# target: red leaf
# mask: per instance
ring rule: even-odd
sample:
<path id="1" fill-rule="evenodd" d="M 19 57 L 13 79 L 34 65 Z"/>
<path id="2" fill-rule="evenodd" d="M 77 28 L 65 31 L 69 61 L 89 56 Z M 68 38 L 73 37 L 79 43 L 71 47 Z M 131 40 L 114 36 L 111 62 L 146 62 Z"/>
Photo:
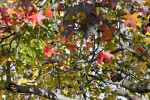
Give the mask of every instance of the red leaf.
<path id="1" fill-rule="evenodd" d="M 150 31 L 150 26 L 145 25 L 144 29 L 147 29 L 145 30 Z"/>
<path id="2" fill-rule="evenodd" d="M 2 20 L 2 24 L 6 25 L 7 28 L 9 26 L 7 25 L 11 22 L 11 18 L 8 16 L 4 17 L 6 18 L 0 19 Z"/>
<path id="3" fill-rule="evenodd" d="M 5 14 L 9 14 L 7 13 L 8 7 L 9 6 L 1 6 L 0 9 L 1 15 L 3 20 L 3 18 L 7 15 Z"/>
<path id="4" fill-rule="evenodd" d="M 103 62 L 105 62 L 106 57 L 110 62 L 111 63 L 110 57 L 111 59 L 111 56 L 114 60 L 115 58 L 113 54 L 110 54 L 111 50 L 107 50 L 109 51 L 105 51 L 104 53 L 101 51 L 99 51 L 99 56 L 97 62 L 97 64 L 102 61 Z"/>
<path id="5" fill-rule="evenodd" d="M 138 51 L 143 55 L 143 54 L 147 52 L 141 47 L 138 47 L 137 50 Z"/>
<path id="6" fill-rule="evenodd" d="M 25 17 L 25 16 L 24 12 L 20 12 L 19 15 L 19 17 Z"/>
<path id="7" fill-rule="evenodd" d="M 59 3 L 57 7 L 57 10 L 60 17 L 60 8 L 64 8 L 64 7 L 63 3 Z"/>
<path id="8" fill-rule="evenodd" d="M 8 11 L 7 13 L 8 7 L 7 6 L 4 6 L 0 7 L 0 12 L 2 17 L 1 21 L 2 19 L 2 24 L 3 24 L 7 25 L 5 26 L 8 27 L 8 23 L 12 21 L 11 20 L 10 16 L 8 16 Z"/>
<path id="9" fill-rule="evenodd" d="M 65 44 L 67 42 L 67 38 L 65 34 L 62 39 L 63 43 Z"/>
<path id="10" fill-rule="evenodd" d="M 114 2 L 119 2 L 121 0 L 104 0 L 102 1 L 102 5 L 103 5 L 108 1 L 111 8 L 112 9 L 114 9 Z"/>
<path id="11" fill-rule="evenodd" d="M 33 13 L 29 18 L 32 22 L 33 26 L 37 23 L 36 22 L 41 26 L 43 26 L 43 22 L 42 21 L 43 19 L 47 19 L 47 17 L 42 15 L 43 11 L 42 11 L 38 13 Z M 30 19 L 30 18 L 31 18 L 32 19 Z"/>
<path id="12" fill-rule="evenodd" d="M 46 54 L 49 58 L 52 54 L 56 54 L 56 50 L 58 49 L 49 49 L 49 47 L 47 46 L 44 47 L 47 49 L 43 52 L 46 53 Z"/>
<path id="13" fill-rule="evenodd" d="M 48 16 L 51 21 L 51 16 L 55 14 L 51 11 L 51 8 L 53 7 L 47 7 L 49 8 L 45 9 L 45 16 Z"/>

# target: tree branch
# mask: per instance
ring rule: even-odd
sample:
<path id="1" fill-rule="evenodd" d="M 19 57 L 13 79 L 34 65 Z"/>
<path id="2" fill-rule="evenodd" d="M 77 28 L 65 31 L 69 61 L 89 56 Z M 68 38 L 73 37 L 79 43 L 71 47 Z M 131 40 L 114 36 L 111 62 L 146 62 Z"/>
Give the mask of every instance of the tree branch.
<path id="1" fill-rule="evenodd" d="M 67 97 L 66 97 L 57 93 L 49 91 L 50 90 L 45 90 L 40 88 L 36 88 L 29 86 L 23 86 L 15 84 L 11 81 L 10 70 L 11 61 L 7 61 L 6 64 L 7 65 L 6 68 L 7 66 L 6 73 L 7 78 L 6 76 L 6 81 L 8 85 L 6 87 L 4 84 L 0 84 L 0 88 L 4 89 L 7 88 L 5 89 L 12 92 L 23 93 L 28 93 L 37 95 L 47 98 L 55 100 L 76 100 L 78 99 L 74 99 Z"/>
<path id="2" fill-rule="evenodd" d="M 124 43 L 122 39 L 120 39 L 120 45 L 121 44 L 123 49 L 126 50 L 127 50 L 133 54 L 133 55 L 137 57 L 137 59 L 143 62 L 145 62 L 145 60 L 139 55 L 131 48 L 130 48 Z M 148 63 L 146 64 L 149 69 L 150 69 L 150 63 Z M 119 39 L 119 38 L 120 37 L 116 36 L 117 39 Z"/>
<path id="3" fill-rule="evenodd" d="M 74 99 L 67 97 L 64 96 L 54 92 L 51 92 L 51 91 L 38 88 L 36 88 L 28 86 L 22 86 L 14 84 L 12 84 L 12 86 L 11 84 L 9 88 L 6 89 L 12 92 L 23 93 L 28 93 L 37 95 L 47 98 L 55 100 L 77 100 L 79 99 Z"/>
<path id="4" fill-rule="evenodd" d="M 88 75 L 88 76 L 98 80 L 102 81 L 106 83 L 114 84 L 115 85 L 119 85 L 134 92 L 142 93 L 149 92 L 150 92 L 150 82 L 138 83 L 136 83 L 127 79 L 122 79 L 121 81 L 117 82 L 106 81 L 101 78 L 97 76 L 92 75 Z"/>
<path id="5" fill-rule="evenodd" d="M 10 67 L 11 63 L 12 62 L 8 61 L 6 63 L 7 66 L 5 67 L 7 67 L 6 72 L 7 80 L 6 78 L 8 85 L 12 83 L 11 81 L 10 72 Z"/>
<path id="6" fill-rule="evenodd" d="M 115 85 L 119 85 L 123 87 L 132 91 L 141 93 L 144 92 L 150 92 L 150 83 L 141 83 L 137 84 L 133 82 L 126 79 L 124 79 L 119 82 L 106 81 L 104 80 L 100 77 L 92 75 L 88 75 L 88 76 L 93 78 L 104 82 L 105 83 L 107 83 Z M 124 90 L 118 90 L 117 93 L 119 96 L 123 96 L 129 99 L 130 100 L 142 100 L 142 99 Z"/>
<path id="7" fill-rule="evenodd" d="M 41 4 L 36 6 L 41 7 L 45 5 L 45 3 L 49 0 L 43 0 Z M 38 2 L 39 2 L 39 1 L 38 0 Z"/>
<path id="8" fill-rule="evenodd" d="M 63 95 L 61 95 L 57 93 L 49 91 L 50 90 L 45 90 L 40 88 L 36 88 L 29 86 L 24 86 L 18 85 L 11 83 L 12 84 L 8 84 L 10 85 L 6 88 L 8 91 L 20 93 L 26 93 L 33 94 L 47 98 L 55 100 L 77 100 L 79 99 L 74 99 L 67 97 L 66 97 Z"/>
<path id="9" fill-rule="evenodd" d="M 113 51 L 111 51 L 111 54 L 114 54 L 120 52 L 118 51 L 123 51 L 124 49 L 123 48 L 119 48 Z"/>
<path id="10" fill-rule="evenodd" d="M 146 92 L 150 92 L 150 82 L 140 83 L 136 83 L 126 79 L 125 78 L 122 82 L 121 86 L 134 92 L 142 93 Z"/>
<path id="11" fill-rule="evenodd" d="M 124 90 L 121 89 L 117 91 L 117 95 L 122 96 L 128 99 L 129 100 L 142 100 L 144 99 L 140 98 L 139 97 L 132 94 Z"/>

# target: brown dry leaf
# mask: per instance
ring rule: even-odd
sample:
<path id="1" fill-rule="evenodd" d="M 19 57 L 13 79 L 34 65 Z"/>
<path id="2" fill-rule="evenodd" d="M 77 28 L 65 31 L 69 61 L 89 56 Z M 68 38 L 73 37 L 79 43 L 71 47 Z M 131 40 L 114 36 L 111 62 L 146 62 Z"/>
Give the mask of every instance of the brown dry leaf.
<path id="1" fill-rule="evenodd" d="M 141 65 L 144 71 L 148 70 L 148 68 L 146 64 L 148 63 L 146 62 L 144 62 L 140 61 L 140 67 Z"/>
<path id="2" fill-rule="evenodd" d="M 71 51 L 76 52 L 76 48 L 77 48 L 76 44 L 70 44 L 69 46 L 68 44 L 68 49 Z"/>
<path id="3" fill-rule="evenodd" d="M 88 42 L 86 42 L 86 53 L 87 55 L 90 54 L 90 53 L 89 49 L 93 47 L 92 43 Z"/>
<path id="4" fill-rule="evenodd" d="M 108 42 L 110 42 L 112 39 L 112 30 L 108 28 L 106 24 L 103 26 L 102 27 L 103 33 L 102 40 Z"/>
<path id="5" fill-rule="evenodd" d="M 2 56 L 0 59 L 0 65 L 3 66 L 6 62 L 8 59 L 8 57 L 6 56 Z"/>

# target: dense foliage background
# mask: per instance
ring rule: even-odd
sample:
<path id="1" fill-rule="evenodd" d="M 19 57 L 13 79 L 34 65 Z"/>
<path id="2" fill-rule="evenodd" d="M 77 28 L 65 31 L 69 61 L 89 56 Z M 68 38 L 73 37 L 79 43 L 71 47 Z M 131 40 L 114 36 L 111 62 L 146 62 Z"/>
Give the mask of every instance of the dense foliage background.
<path id="1" fill-rule="evenodd" d="M 97 100 L 101 99 L 108 100 L 114 100 L 121 96 L 130 100 L 139 100 L 150 99 L 150 53 L 150 0 L 1 0 L 0 3 L 0 100 L 44 100 L 47 98 L 57 100 L 72 100 L 76 99 L 91 100 Z"/>

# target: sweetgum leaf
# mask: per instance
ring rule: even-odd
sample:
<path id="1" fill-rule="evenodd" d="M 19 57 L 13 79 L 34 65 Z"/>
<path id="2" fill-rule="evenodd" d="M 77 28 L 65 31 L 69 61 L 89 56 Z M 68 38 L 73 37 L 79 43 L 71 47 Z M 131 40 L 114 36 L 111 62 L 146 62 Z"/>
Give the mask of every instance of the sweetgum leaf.
<path id="1" fill-rule="evenodd" d="M 108 42 L 110 42 L 112 39 L 112 30 L 110 29 L 105 25 L 102 26 L 103 33 L 102 40 Z"/>
<path id="2" fill-rule="evenodd" d="M 49 8 L 45 9 L 45 16 L 48 16 L 51 21 L 52 14 L 53 16 L 54 14 L 52 10 L 51 12 L 52 7 L 47 7 Z"/>
<path id="3" fill-rule="evenodd" d="M 59 3 L 57 7 L 57 10 L 60 17 L 60 9 L 63 8 L 64 8 L 64 7 L 63 3 Z"/>
<path id="4" fill-rule="evenodd" d="M 106 57 L 110 62 L 111 63 L 110 57 L 111 58 L 115 59 L 114 55 L 109 53 L 112 51 L 110 50 L 107 51 L 104 52 L 104 53 L 101 51 L 99 51 L 99 56 L 98 57 L 97 64 L 102 61 L 103 62 L 105 62 Z"/>
<path id="5" fill-rule="evenodd" d="M 135 31 L 136 29 L 136 24 L 138 23 L 142 24 L 142 22 L 138 20 L 140 19 L 136 18 L 140 15 L 137 13 L 133 13 L 135 14 L 128 14 L 123 16 L 124 19 L 125 17 L 126 21 L 124 23 L 125 26 L 129 24 L 131 25 L 133 30 Z"/>
<path id="6" fill-rule="evenodd" d="M 34 13 L 29 17 L 32 22 L 33 26 L 35 26 L 36 22 L 41 26 L 43 26 L 43 22 L 42 21 L 43 19 L 47 19 L 47 17 L 42 15 L 43 11 L 38 12 L 40 13 Z"/>
<path id="7" fill-rule="evenodd" d="M 114 4 L 115 2 L 119 2 L 120 0 L 102 0 L 102 5 L 106 4 L 107 1 L 108 1 L 111 8 L 112 9 L 114 9 Z"/>
<path id="8" fill-rule="evenodd" d="M 27 12 L 28 12 L 33 8 L 34 8 L 32 0 L 19 0 L 21 4 L 21 6 L 23 9 L 24 7 Z"/>
<path id="9" fill-rule="evenodd" d="M 76 44 L 72 44 L 68 45 L 68 50 L 75 52 L 76 52 L 76 48 L 77 48 Z"/>
<path id="10" fill-rule="evenodd" d="M 75 9 L 75 7 L 69 6 L 65 6 L 65 10 L 66 12 L 63 17 L 63 24 L 64 26 L 68 26 L 67 24 L 68 22 L 67 23 L 67 18 L 66 17 L 71 14 L 74 16 L 76 16 Z"/>
<path id="11" fill-rule="evenodd" d="M 45 46 L 46 50 L 43 52 L 46 53 L 47 56 L 50 57 L 51 57 L 52 54 L 56 54 L 56 50 L 58 49 L 49 49 L 49 47 L 47 46 Z"/>
<path id="12" fill-rule="evenodd" d="M 0 12 L 2 17 L 1 21 L 2 19 L 2 24 L 6 25 L 7 28 L 8 26 L 8 25 L 11 21 L 11 19 L 9 15 L 8 14 L 7 9 L 8 11 L 8 6 L 1 6 L 0 8 Z"/>

